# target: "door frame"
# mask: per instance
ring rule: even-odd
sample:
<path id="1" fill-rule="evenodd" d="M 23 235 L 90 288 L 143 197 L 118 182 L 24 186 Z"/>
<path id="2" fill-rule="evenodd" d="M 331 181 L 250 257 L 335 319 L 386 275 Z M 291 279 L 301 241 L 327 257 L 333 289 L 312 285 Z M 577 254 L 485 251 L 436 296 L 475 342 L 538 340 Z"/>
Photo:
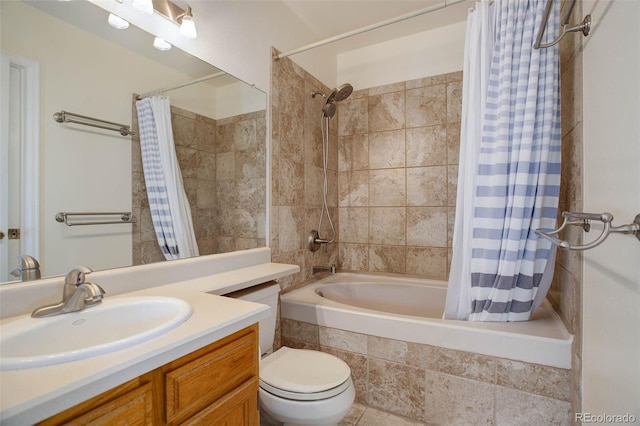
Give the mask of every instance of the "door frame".
<path id="1" fill-rule="evenodd" d="M 39 220 L 40 214 L 39 179 L 40 157 L 40 74 L 39 63 L 33 60 L 8 53 L 0 50 L 0 194 L 1 206 L 7 198 L 9 193 L 9 184 L 7 176 L 9 166 L 8 157 L 9 129 L 10 122 L 9 118 L 10 92 L 9 88 L 11 83 L 10 72 L 12 68 L 19 71 L 21 78 L 21 86 L 18 92 L 21 98 L 22 122 L 18 124 L 21 128 L 22 141 L 20 153 L 21 163 L 21 174 L 20 191 L 21 195 L 20 218 L 20 254 L 28 254 L 39 260 Z M 0 270 L 9 271 L 8 246 L 8 236 L 0 242 Z M 2 208 L 0 212 L 0 230 L 6 233 L 8 224 L 7 210 Z"/>

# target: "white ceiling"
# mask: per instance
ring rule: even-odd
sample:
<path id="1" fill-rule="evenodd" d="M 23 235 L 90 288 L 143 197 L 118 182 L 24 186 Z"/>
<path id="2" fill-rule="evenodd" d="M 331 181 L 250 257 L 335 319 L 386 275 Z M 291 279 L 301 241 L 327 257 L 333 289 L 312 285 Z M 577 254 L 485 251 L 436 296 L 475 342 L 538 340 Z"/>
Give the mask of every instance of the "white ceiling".
<path id="1" fill-rule="evenodd" d="M 443 4 L 444 0 L 339 0 L 281 0 L 290 10 L 314 32 L 320 40 L 361 28 L 412 12 L 439 4 Z M 363 35 L 355 36 L 333 43 L 336 52 L 342 52 L 425 31 L 439 27 L 466 20 L 468 9 L 473 6 L 474 0 L 466 0 L 435 11 L 377 29 L 368 32 Z"/>

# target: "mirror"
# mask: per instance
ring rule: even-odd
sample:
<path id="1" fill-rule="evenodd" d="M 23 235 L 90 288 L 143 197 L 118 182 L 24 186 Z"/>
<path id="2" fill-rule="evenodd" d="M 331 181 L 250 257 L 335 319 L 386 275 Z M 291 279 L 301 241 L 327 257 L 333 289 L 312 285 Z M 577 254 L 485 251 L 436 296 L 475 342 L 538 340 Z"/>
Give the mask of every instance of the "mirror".
<path id="1" fill-rule="evenodd" d="M 39 104 L 36 108 L 40 127 L 38 181 L 39 260 L 43 276 L 61 275 L 80 265 L 100 270 L 164 260 L 157 245 L 148 210 L 137 136 L 122 136 L 116 132 L 52 120 L 53 114 L 62 110 L 132 126 L 136 131 L 134 95 L 171 87 L 216 73 L 220 70 L 175 48 L 161 52 L 152 47 L 154 37 L 132 25 L 125 30 L 116 30 L 107 24 L 108 12 L 86 1 L 18 1 L 1 3 L 1 50 L 39 63 Z M 190 203 L 200 255 L 265 246 L 266 212 L 266 94 L 231 76 L 226 75 L 165 93 L 171 99 L 173 132 L 185 189 Z M 58 212 L 129 212 L 133 212 L 135 224 L 70 226 L 55 221 Z M 15 255 L 8 260 L 8 271 L 18 266 Z"/>

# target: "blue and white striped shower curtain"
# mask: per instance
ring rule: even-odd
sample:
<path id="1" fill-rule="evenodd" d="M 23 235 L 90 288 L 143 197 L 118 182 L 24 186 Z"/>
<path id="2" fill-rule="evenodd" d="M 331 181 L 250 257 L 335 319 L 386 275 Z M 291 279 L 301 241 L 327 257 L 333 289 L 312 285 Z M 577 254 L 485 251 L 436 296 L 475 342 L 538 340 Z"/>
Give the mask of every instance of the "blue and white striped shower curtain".
<path id="1" fill-rule="evenodd" d="M 551 244 L 534 233 L 535 228 L 555 228 L 560 182 L 560 112 L 558 46 L 535 50 L 533 44 L 542 19 L 546 0 L 496 0 L 493 6 L 495 14 L 492 22 L 494 35 L 485 99 L 481 100 L 485 111 L 463 111 L 463 115 L 482 113 L 478 145 L 461 149 L 461 166 L 464 156 L 477 155 L 477 166 L 460 172 L 458 201 L 467 207 L 457 206 L 454 236 L 454 251 L 445 318 L 479 321 L 526 321 L 545 297 L 553 274 L 555 251 Z M 545 34 L 554 37 L 558 29 L 559 2 L 555 2 Z M 462 185 L 473 183 L 472 196 L 460 197 L 460 191 L 470 191 Z M 475 103 L 463 100 L 470 109 Z M 468 158 L 464 158 L 465 164 L 474 164 Z"/>
<path id="2" fill-rule="evenodd" d="M 182 177 L 176 155 L 171 122 L 170 103 L 167 98 L 154 96 L 136 102 L 144 177 L 156 238 L 166 260 L 170 260 L 191 257 L 199 254 L 193 226 L 190 208 L 183 186 Z"/>

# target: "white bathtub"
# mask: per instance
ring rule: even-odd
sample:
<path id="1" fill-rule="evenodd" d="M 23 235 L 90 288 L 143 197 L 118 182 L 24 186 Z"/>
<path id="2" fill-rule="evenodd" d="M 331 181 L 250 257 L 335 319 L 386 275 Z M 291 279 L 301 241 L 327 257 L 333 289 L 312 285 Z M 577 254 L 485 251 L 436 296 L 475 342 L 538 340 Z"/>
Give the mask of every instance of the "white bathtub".
<path id="1" fill-rule="evenodd" d="M 446 295 L 446 282 L 369 274 L 338 273 L 309 284 L 303 288 L 281 295 L 281 316 L 285 318 L 358 333 L 476 353 L 566 369 L 571 368 L 571 348 L 573 337 L 566 329 L 558 315 L 546 300 L 529 321 L 509 323 L 481 323 L 441 319 Z"/>

